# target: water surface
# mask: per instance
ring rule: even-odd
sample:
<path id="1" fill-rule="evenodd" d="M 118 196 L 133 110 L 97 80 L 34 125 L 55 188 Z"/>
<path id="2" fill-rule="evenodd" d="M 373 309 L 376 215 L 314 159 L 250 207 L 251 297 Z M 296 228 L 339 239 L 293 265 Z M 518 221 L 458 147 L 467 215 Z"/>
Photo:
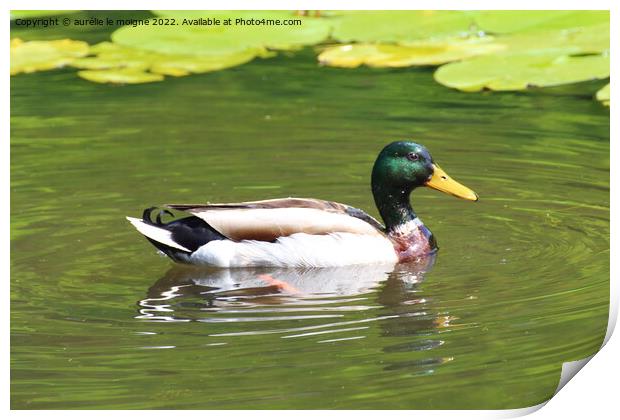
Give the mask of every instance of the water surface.
<path id="1" fill-rule="evenodd" d="M 216 73 L 169 79 L 161 83 L 122 87 L 92 84 L 78 78 L 72 69 L 11 77 L 11 408 L 188 409 L 247 408 L 516 408 L 536 404 L 550 397 L 557 386 L 562 361 L 581 359 L 598 349 L 605 334 L 609 295 L 609 111 L 578 89 L 566 88 L 527 93 L 459 93 L 433 83 L 431 70 L 334 69 L 316 66 L 312 51 L 303 51 Z M 225 202 L 290 196 L 313 197 L 349 203 L 377 216 L 369 188 L 370 169 L 377 152 L 389 141 L 411 138 L 427 146 L 444 170 L 481 195 L 480 203 L 465 202 L 429 189 L 413 193 L 413 207 L 439 240 L 437 258 L 410 265 L 304 270 L 223 270 L 182 268 L 161 257 L 123 218 L 139 215 L 144 207 L 167 202 Z M 73 37 L 101 41 L 107 33 L 83 33 Z"/>

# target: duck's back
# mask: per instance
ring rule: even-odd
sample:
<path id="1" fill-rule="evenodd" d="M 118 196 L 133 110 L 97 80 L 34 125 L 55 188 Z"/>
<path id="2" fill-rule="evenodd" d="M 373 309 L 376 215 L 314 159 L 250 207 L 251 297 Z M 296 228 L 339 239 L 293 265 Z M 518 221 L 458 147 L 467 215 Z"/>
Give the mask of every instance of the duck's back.
<path id="1" fill-rule="evenodd" d="M 227 238 L 238 241 L 247 240 L 273 241 L 281 237 L 289 236 L 296 233 L 303 233 L 316 235 L 343 232 L 364 235 L 384 235 L 384 228 L 380 223 L 362 210 L 337 202 L 313 199 L 297 198 L 283 198 L 259 201 L 236 203 L 198 205 L 186 204 L 173 204 L 164 206 L 172 209 L 186 211 L 203 220 Z"/>
<path id="2" fill-rule="evenodd" d="M 156 246 L 176 261 L 225 267 L 246 266 L 336 266 L 376 262 L 392 262 L 397 259 L 394 249 L 381 224 L 362 210 L 344 204 L 323 200 L 296 198 L 285 198 L 251 202 L 197 205 L 193 204 L 171 204 L 163 207 L 187 212 L 193 215 L 164 224 L 159 216 L 154 222 L 146 212 L 142 220 L 129 218 L 130 222 Z"/>

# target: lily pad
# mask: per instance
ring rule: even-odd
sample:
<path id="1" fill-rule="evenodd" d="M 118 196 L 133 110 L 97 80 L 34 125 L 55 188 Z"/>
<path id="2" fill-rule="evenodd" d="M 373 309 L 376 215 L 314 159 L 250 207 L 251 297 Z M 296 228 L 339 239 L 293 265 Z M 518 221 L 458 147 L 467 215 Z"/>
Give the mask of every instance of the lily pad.
<path id="1" fill-rule="evenodd" d="M 610 84 L 607 84 L 607 85 L 600 89 L 596 94 L 596 99 L 601 102 L 606 106 L 610 106 Z"/>
<path id="2" fill-rule="evenodd" d="M 508 91 L 521 90 L 531 87 L 546 87 L 598 79 L 603 79 L 609 77 L 610 67 L 609 57 L 605 55 L 575 56 L 548 54 L 500 54 L 476 57 L 462 62 L 457 62 L 444 65 L 435 72 L 434 77 L 437 82 L 446 86 L 468 92 L 479 91 L 483 89 L 489 89 L 499 91 Z"/>
<path id="3" fill-rule="evenodd" d="M 286 50 L 297 49 L 301 47 L 318 43 L 328 38 L 331 27 L 328 19 L 296 16 L 291 12 L 283 11 L 158 11 L 157 14 L 164 17 L 174 18 L 177 25 L 172 26 L 126 26 L 112 33 L 112 40 L 121 45 L 167 54 L 208 55 L 224 55 L 254 51 L 258 54 L 266 48 Z M 301 25 L 268 25 L 267 20 L 284 22 L 299 18 Z M 200 25 L 200 18 L 216 18 L 221 21 L 221 25 Z M 243 19 L 247 22 L 253 19 L 253 24 L 236 24 L 237 19 Z M 231 19 L 231 25 L 224 25 L 225 19 Z"/>
<path id="4" fill-rule="evenodd" d="M 550 30 L 580 27 L 605 23 L 609 26 L 609 11 L 581 10 L 556 10 L 552 11 L 546 10 L 490 10 L 471 13 L 480 29 L 493 33 L 509 33 L 531 31 Z"/>
<path id="5" fill-rule="evenodd" d="M 160 81 L 164 79 L 163 75 L 146 72 L 140 69 L 132 68 L 120 68 L 122 69 L 100 70 L 83 70 L 78 72 L 78 75 L 82 78 L 93 82 L 102 83 L 125 84 L 133 84 Z"/>
<path id="6" fill-rule="evenodd" d="M 609 50 L 610 40 L 610 32 L 609 23 L 600 24 L 559 30 L 550 30 L 534 32 L 528 32 L 503 36 L 498 36 L 498 41 L 506 45 L 507 49 L 514 53 L 522 52 L 535 53 L 556 53 L 559 55 L 568 54 L 572 55 L 581 54 L 602 53 Z"/>
<path id="7" fill-rule="evenodd" d="M 10 74 L 29 73 L 44 70 L 48 70 L 62 67 L 71 63 L 77 58 L 87 55 L 89 51 L 89 47 L 87 43 L 68 39 L 48 41 L 33 41 L 25 42 L 18 38 L 11 39 L 10 48 Z"/>
<path id="8" fill-rule="evenodd" d="M 153 62 L 150 68 L 151 72 L 165 75 L 176 76 L 180 76 L 192 73 L 203 73 L 220 70 L 246 63 L 254 58 L 256 54 L 249 52 L 241 52 L 220 57 L 206 56 L 199 57 L 183 55 L 162 55 Z"/>
<path id="9" fill-rule="evenodd" d="M 91 56 L 80 58 L 73 61 L 72 66 L 80 69 L 99 70 L 104 70 L 116 68 L 137 68 L 146 69 L 149 67 L 152 53 L 148 53 L 135 49 L 123 47 L 117 45 L 109 42 L 104 42 L 93 46 L 92 45 L 90 50 Z"/>
<path id="10" fill-rule="evenodd" d="M 238 53 L 222 56 L 195 56 L 176 54 L 163 54 L 134 48 L 124 47 L 113 43 L 105 42 L 94 46 L 90 49 L 96 56 L 83 58 L 73 61 L 72 66 L 83 69 L 93 70 L 89 72 L 79 72 L 81 78 L 84 74 L 88 80 L 103 83 L 109 82 L 114 83 L 143 83 L 162 80 L 164 75 L 173 76 L 183 76 L 193 73 L 204 73 L 242 64 L 253 59 L 257 55 L 253 52 Z M 114 75 L 114 71 L 118 72 L 118 80 L 128 79 L 130 82 L 118 82 Z M 98 70 L 104 70 L 100 78 L 94 72 Z M 150 74 L 158 77 L 146 77 Z"/>
<path id="11" fill-rule="evenodd" d="M 492 53 L 505 49 L 503 45 L 495 43 L 491 37 L 484 38 L 452 39 L 437 41 L 428 40 L 412 42 L 406 45 L 384 44 L 349 44 L 330 47 L 324 50 L 318 57 L 320 63 L 331 66 L 351 68 L 366 65 L 373 67 L 398 67 L 432 65 L 438 65 L 479 55 Z"/>
<path id="12" fill-rule="evenodd" d="M 409 42 L 423 39 L 453 37 L 469 34 L 472 30 L 474 22 L 473 18 L 466 12 L 458 11 L 355 11 L 345 12 L 333 18 L 334 29 L 332 34 L 333 38 L 341 42 L 376 42 L 399 43 Z"/>

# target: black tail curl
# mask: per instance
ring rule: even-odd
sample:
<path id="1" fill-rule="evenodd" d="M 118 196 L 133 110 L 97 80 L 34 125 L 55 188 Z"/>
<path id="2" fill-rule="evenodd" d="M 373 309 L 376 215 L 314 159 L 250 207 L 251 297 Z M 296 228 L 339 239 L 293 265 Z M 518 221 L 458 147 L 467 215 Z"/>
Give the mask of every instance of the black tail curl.
<path id="1" fill-rule="evenodd" d="M 158 242 L 147 237 L 152 244 L 176 262 L 187 262 L 190 255 L 200 247 L 213 240 L 222 240 L 227 238 L 208 224 L 203 220 L 195 216 L 190 216 L 170 221 L 166 223 L 162 221 L 163 216 L 167 215 L 171 217 L 176 217 L 173 213 L 167 209 L 160 209 L 154 222 L 152 218 L 153 213 L 159 207 L 151 207 L 143 210 L 142 221 L 150 225 L 167 230 L 171 233 L 172 240 L 183 247 L 190 250 L 191 252 L 184 251 Z"/>

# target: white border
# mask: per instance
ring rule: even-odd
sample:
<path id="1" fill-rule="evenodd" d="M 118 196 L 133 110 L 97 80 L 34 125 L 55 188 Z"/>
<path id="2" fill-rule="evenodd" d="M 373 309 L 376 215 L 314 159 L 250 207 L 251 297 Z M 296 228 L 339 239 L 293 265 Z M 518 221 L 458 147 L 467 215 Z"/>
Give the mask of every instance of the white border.
<path id="1" fill-rule="evenodd" d="M 229 9 L 248 10 L 271 9 L 298 10 L 296 9 L 325 10 L 352 9 L 369 10 L 384 10 L 423 9 L 446 10 L 500 9 L 515 10 L 549 10 L 553 9 L 566 10 L 607 10 L 612 9 L 613 0 L 590 0 L 586 1 L 572 0 L 548 0 L 544 1 L 528 0 L 504 0 L 500 2 L 493 0 L 442 0 L 438 1 L 418 0 L 383 0 L 379 2 L 370 0 L 302 0 L 251 0 L 205 1 L 179 0 L 175 1 L 165 0 L 122 0 L 89 0 L 88 2 L 75 0 L 58 0 L 54 1 L 44 0 L 4 0 L 9 9 L 35 9 L 39 10 L 52 9 L 63 10 L 151 10 L 166 9 L 189 10 L 208 10 Z"/>
<path id="2" fill-rule="evenodd" d="M 574 0 L 517 0 L 437 0 L 433 1 L 427 0 L 360 0 L 356 1 L 348 0 L 253 0 L 203 1 L 199 2 L 190 0 L 148 0 L 91 0 L 87 2 L 74 0 L 58 0 L 54 1 L 44 0 L 4 0 L 7 10 L 14 9 L 20 10 L 25 9 L 44 10 L 48 9 L 69 10 L 159 10 L 163 9 L 192 10 L 258 10 L 262 9 L 303 10 L 334 10 L 345 9 L 378 10 L 430 9 L 439 10 L 477 10 L 481 9 L 528 10 L 608 10 L 613 9 L 613 0 L 590 0 L 586 1 Z"/>
<path id="3" fill-rule="evenodd" d="M 554 1 L 526 0 L 477 0 L 407 1 L 383 0 L 379 2 L 367 0 L 350 1 L 338 0 L 325 1 L 239 0 L 199 2 L 188 0 L 165 1 L 99 0 L 80 1 L 72 0 L 58 0 L 54 2 L 43 0 L 4 0 L 4 18 L 1 24 L 6 37 L 2 47 L 5 72 L 2 81 L 2 97 L 0 114 L 6 123 L 1 124 L 3 149 L 0 155 L 0 171 L 3 187 L 2 202 L 4 210 L 9 208 L 10 147 L 9 110 L 10 106 L 9 85 L 9 9 L 107 10 L 198 9 L 308 9 L 312 10 L 349 9 L 458 9 L 506 9 L 510 10 L 525 9 L 537 10 L 558 9 L 588 10 L 605 9 L 612 11 L 611 40 L 614 54 L 618 38 L 618 2 L 598 0 L 581 1 L 573 0 Z M 617 264 L 611 258 L 611 286 L 610 323 L 605 346 L 579 375 L 577 380 L 572 380 L 541 410 L 534 414 L 535 418 L 545 419 L 549 418 L 582 419 L 586 416 L 597 418 L 610 418 L 611 413 L 617 413 L 618 360 L 615 356 L 620 348 L 617 337 L 610 337 L 618 312 Z M 205 412 L 201 411 L 184 411 L 179 415 L 200 418 L 215 415 L 225 417 L 247 415 L 276 419 L 292 416 L 303 418 L 347 416 L 380 416 L 427 419 L 466 418 L 476 419 L 513 417 L 533 412 L 545 404 L 520 410 L 476 411 L 393 411 L 372 412 L 332 411 L 293 412 L 289 411 L 262 411 L 249 413 L 236 411 Z M 5 281 L 3 329 L 5 340 L 2 348 L 3 360 L 2 407 L 9 410 L 10 357 L 9 344 L 10 296 L 9 292 L 10 258 L 9 222 L 5 219 L 0 228 L 4 239 L 1 250 L 2 266 Z M 111 414 L 104 411 L 10 411 L 12 417 L 28 418 L 38 416 L 72 418 L 80 418 L 86 415 L 97 418 L 106 418 Z M 611 162 L 618 162 L 618 149 L 615 143 L 618 139 L 616 119 L 611 119 Z M 120 414 L 131 416 L 168 417 L 170 413 L 163 411 L 128 411 Z M 619 104 L 617 89 L 612 85 L 612 104 Z M 612 221 L 611 226 L 613 251 L 617 230 L 616 226 Z M 612 168 L 610 173 L 612 186 L 617 178 L 618 171 Z M 617 66 L 618 57 L 612 53 L 612 74 Z M 615 197 L 611 194 L 612 213 L 617 207 Z"/>

